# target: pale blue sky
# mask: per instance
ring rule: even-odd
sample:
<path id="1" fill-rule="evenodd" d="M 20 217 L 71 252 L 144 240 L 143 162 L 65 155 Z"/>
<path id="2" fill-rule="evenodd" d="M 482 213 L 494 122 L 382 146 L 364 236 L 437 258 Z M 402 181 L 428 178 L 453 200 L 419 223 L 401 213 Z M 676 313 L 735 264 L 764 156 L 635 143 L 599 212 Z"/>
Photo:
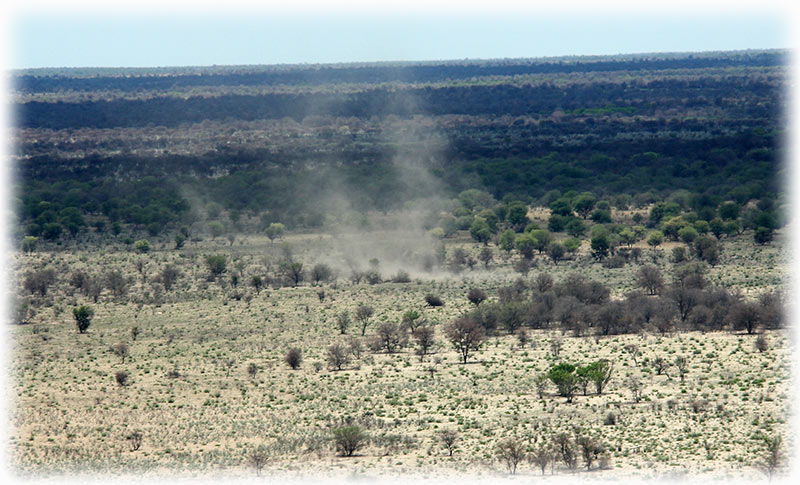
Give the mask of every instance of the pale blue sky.
<path id="1" fill-rule="evenodd" d="M 38 12 L 16 16 L 11 25 L 11 68 L 109 66 L 147 67 L 180 65 L 314 63 L 370 61 L 539 57 L 544 56 L 781 48 L 789 48 L 788 25 L 775 13 L 736 12 L 724 14 L 707 12 L 659 14 L 642 12 L 625 14 L 618 12 L 583 14 L 579 12 L 466 14 L 458 15 L 408 13 L 334 14 L 288 13 L 276 14 L 236 12 L 220 15 L 156 15 L 152 13 L 93 15 L 85 11 L 70 14 Z"/>

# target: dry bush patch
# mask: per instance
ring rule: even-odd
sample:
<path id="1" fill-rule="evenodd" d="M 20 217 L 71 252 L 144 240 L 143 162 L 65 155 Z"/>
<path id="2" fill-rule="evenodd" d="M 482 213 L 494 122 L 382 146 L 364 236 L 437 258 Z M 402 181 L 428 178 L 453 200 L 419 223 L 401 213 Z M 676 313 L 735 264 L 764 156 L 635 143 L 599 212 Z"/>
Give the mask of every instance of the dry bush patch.
<path id="1" fill-rule="evenodd" d="M 32 324 L 12 327 L 15 349 L 11 370 L 14 413 L 10 440 L 14 467 L 23 472 L 208 473 L 223 471 L 235 476 L 297 472 L 347 476 L 353 473 L 481 474 L 507 471 L 497 460 L 497 445 L 514 436 L 541 457 L 517 462 L 516 474 L 539 476 L 548 462 L 556 475 L 570 471 L 549 446 L 560 433 L 574 440 L 574 426 L 603 445 L 588 447 L 590 473 L 577 445 L 575 473 L 653 477 L 685 472 L 722 477 L 760 477 L 759 464 L 765 463 L 765 437 L 783 436 L 783 447 L 791 446 L 788 426 L 790 345 L 786 331 L 767 331 L 768 348 L 760 353 L 755 347 L 756 336 L 723 332 L 612 336 L 599 339 L 528 329 L 524 347 L 516 334 L 490 336 L 465 364 L 446 337 L 443 327 L 474 307 L 466 297 L 470 288 L 481 287 L 494 302 L 498 289 L 519 277 L 498 253 L 488 272 L 479 265 L 456 276 L 413 272 L 409 283 L 353 284 L 342 279 L 322 284 L 326 297 L 318 298 L 319 287 L 243 288 L 253 298 L 231 299 L 222 277 L 209 283 L 205 254 L 226 254 L 229 269 L 241 262 L 246 276 L 264 266 L 264 259 L 280 251 L 265 238 L 248 238 L 245 245 L 209 241 L 180 250 L 154 249 L 146 255 L 153 270 L 171 265 L 182 274 L 158 299 L 141 275 L 130 282 L 125 297 L 104 290 L 97 305 L 73 293 L 64 269 L 116 268 L 126 275 L 138 275 L 134 254 L 122 252 L 35 253 L 17 258 L 24 268 L 51 266 L 62 276 L 48 289 L 51 307 L 37 307 Z M 351 324 L 343 338 L 336 317 L 366 302 L 375 309 L 366 328 L 366 339 L 373 338 L 381 323 L 402 323 L 404 313 L 414 309 L 434 331 L 435 342 L 420 360 L 414 344 L 379 353 L 364 351 L 355 356 L 346 340 L 362 330 Z M 775 247 L 755 248 L 738 239 L 724 243 L 723 264 L 711 270 L 710 280 L 754 292 L 775 287 L 784 273 Z M 614 363 L 614 374 L 601 394 L 575 395 L 569 404 L 550 383 L 537 395 L 537 377 L 561 361 L 585 365 L 604 359 Z M 616 296 L 635 289 L 636 264 L 613 270 L 581 260 L 552 265 L 541 260 L 533 276 L 545 267 L 557 281 L 575 269 L 612 287 Z M 353 425 L 363 429 L 370 439 L 352 459 L 337 458 L 332 430 Z M 328 242 L 328 238 L 285 236 L 294 246 L 297 258 L 311 263 Z M 85 334 L 76 333 L 71 307 L 85 303 L 92 305 L 95 314 Z M 340 370 L 326 370 L 327 349 L 339 343 L 352 360 Z M 673 365 L 678 357 L 686 358 L 683 380 L 675 368 L 658 376 L 651 365 L 656 356 Z M 299 349 L 306 364 L 293 371 L 286 366 L 287 349 Z M 443 432 L 458 433 L 453 454 L 443 444 Z M 424 302 L 427 294 L 439 295 L 446 305 L 433 308 Z M 635 403 L 627 382 L 640 382 L 640 399 Z M 252 463 L 251 450 L 261 450 L 270 459 Z M 127 385 L 116 385 L 115 372 L 127 372 Z M 124 359 L 114 348 L 122 341 L 128 349 Z M 457 242 L 477 256 L 481 247 Z M 251 362 L 258 367 L 252 378 L 246 370 Z M 551 351 L 551 342 L 561 343 L 557 354 Z M 130 437 L 139 434 L 135 453 Z M 748 260 L 743 254 L 760 249 Z M 177 368 L 180 378 L 168 377 Z"/>

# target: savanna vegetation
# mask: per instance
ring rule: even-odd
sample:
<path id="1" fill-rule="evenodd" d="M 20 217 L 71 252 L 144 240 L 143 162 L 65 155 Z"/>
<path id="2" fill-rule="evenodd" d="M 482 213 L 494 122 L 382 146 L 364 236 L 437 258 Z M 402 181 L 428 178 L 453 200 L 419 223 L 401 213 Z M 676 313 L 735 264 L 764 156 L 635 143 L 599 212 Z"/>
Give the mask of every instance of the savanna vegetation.
<path id="1" fill-rule="evenodd" d="M 12 463 L 23 475 L 98 473 L 270 475 L 274 476 L 486 473 L 676 478 L 687 474 L 739 479 L 783 473 L 787 466 L 791 351 L 784 308 L 787 295 L 786 195 L 783 164 L 785 52 L 749 52 L 444 63 L 132 70 L 34 70 L 15 73 L 16 237 L 13 382 Z"/>

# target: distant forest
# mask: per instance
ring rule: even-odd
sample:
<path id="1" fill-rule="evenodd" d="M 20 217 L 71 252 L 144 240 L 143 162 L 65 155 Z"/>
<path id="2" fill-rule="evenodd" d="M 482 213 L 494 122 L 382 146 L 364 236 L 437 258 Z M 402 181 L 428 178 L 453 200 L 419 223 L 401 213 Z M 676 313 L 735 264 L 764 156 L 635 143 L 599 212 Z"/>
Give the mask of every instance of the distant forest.
<path id="1" fill-rule="evenodd" d="M 513 198 L 528 204 L 546 203 L 545 196 L 553 190 L 591 192 L 597 197 L 648 195 L 638 200 L 663 200 L 678 189 L 744 205 L 750 200 L 777 199 L 781 192 L 787 57 L 785 51 L 767 51 L 556 60 L 535 60 L 314 66 L 181 68 L 170 70 L 35 70 L 14 74 L 18 232 L 56 240 L 125 224 L 154 233 L 173 230 L 207 216 L 192 208 L 191 196 L 221 207 L 233 221 L 251 217 L 263 224 L 279 221 L 296 228 L 318 226 L 342 207 L 324 202 L 345 196 L 348 211 L 391 210 L 406 207 L 410 201 L 429 197 L 452 198 L 468 188 L 485 190 L 498 200 Z"/>

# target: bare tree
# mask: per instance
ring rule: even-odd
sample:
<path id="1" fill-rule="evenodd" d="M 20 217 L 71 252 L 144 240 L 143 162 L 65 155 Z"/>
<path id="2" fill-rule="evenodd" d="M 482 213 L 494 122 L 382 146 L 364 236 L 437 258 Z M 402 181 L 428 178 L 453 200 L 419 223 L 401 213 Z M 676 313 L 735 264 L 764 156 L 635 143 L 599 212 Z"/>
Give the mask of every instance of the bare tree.
<path id="1" fill-rule="evenodd" d="M 392 353 L 407 344 L 408 338 L 405 328 L 398 324 L 393 322 L 384 322 L 379 325 L 376 334 L 376 348 L 381 349 L 385 349 L 387 353 Z"/>
<path id="2" fill-rule="evenodd" d="M 374 313 L 374 308 L 368 305 L 362 304 L 357 307 L 355 314 L 355 318 L 361 325 L 362 331 L 361 335 L 364 336 L 370 319 Z"/>
<path id="3" fill-rule="evenodd" d="M 653 265 L 647 265 L 641 267 L 637 273 L 637 281 L 640 287 L 644 289 L 649 295 L 657 295 L 663 287 L 664 282 L 662 274 L 659 268 Z"/>
<path id="4" fill-rule="evenodd" d="M 638 362 L 637 359 L 640 354 L 640 352 L 639 347 L 635 344 L 627 344 L 624 348 L 625 351 L 630 354 L 634 362 L 634 364 L 638 366 Z"/>
<path id="5" fill-rule="evenodd" d="M 683 356 L 677 356 L 674 361 L 674 366 L 678 369 L 679 375 L 681 382 L 683 382 L 686 374 L 688 371 L 689 363 L 687 358 Z"/>
<path id="6" fill-rule="evenodd" d="M 522 440 L 515 438 L 508 438 L 497 444 L 497 453 L 500 460 L 504 462 L 510 474 L 515 474 L 519 463 L 526 459 L 527 455 L 526 450 L 526 446 Z"/>
<path id="7" fill-rule="evenodd" d="M 766 448 L 766 452 L 763 461 L 759 463 L 760 468 L 767 474 L 769 479 L 771 480 L 781 466 L 783 461 L 782 442 L 782 437 L 778 435 L 774 437 L 764 437 Z"/>
<path id="8" fill-rule="evenodd" d="M 564 433 L 560 433 L 554 437 L 554 444 L 560 459 L 570 469 L 575 469 L 577 466 L 577 454 L 572 441 L 568 434 Z"/>
<path id="9" fill-rule="evenodd" d="M 181 274 L 177 268 L 172 265 L 167 265 L 169 266 L 164 267 L 160 273 L 158 279 L 163 286 L 166 292 L 170 291 Z"/>
<path id="10" fill-rule="evenodd" d="M 634 403 L 638 403 L 641 399 L 643 394 L 643 385 L 640 379 L 636 377 L 632 376 L 626 381 L 626 385 L 631 392 Z"/>
<path id="11" fill-rule="evenodd" d="M 553 460 L 553 452 L 550 447 L 543 443 L 531 453 L 528 458 L 529 462 L 538 466 L 541 470 L 543 477 L 547 467 Z"/>
<path id="12" fill-rule="evenodd" d="M 443 430 L 438 433 L 438 437 L 444 447 L 448 450 L 449 456 L 453 456 L 453 453 L 456 447 L 456 443 L 458 439 L 458 435 L 456 431 L 451 429 L 446 429 L 448 430 Z"/>
<path id="13" fill-rule="evenodd" d="M 580 450 L 585 464 L 588 472 L 591 468 L 592 463 L 605 451 L 605 447 L 597 440 L 591 437 L 585 436 L 580 436 L 575 440 Z"/>
<path id="14" fill-rule="evenodd" d="M 342 335 L 346 334 L 348 328 L 351 322 L 349 314 L 345 311 L 336 314 L 336 323 L 339 330 Z"/>
<path id="15" fill-rule="evenodd" d="M 122 342 L 114 344 L 112 348 L 114 353 L 121 359 L 121 363 L 124 363 L 125 359 L 129 356 L 129 349 L 128 345 Z"/>
<path id="16" fill-rule="evenodd" d="M 262 446 L 257 449 L 252 451 L 248 455 L 248 463 L 255 469 L 257 476 L 260 476 L 261 471 L 268 462 L 268 456 Z"/>
<path id="17" fill-rule="evenodd" d="M 336 370 L 340 370 L 350 362 L 350 352 L 345 346 L 339 343 L 334 343 L 327 348 L 326 354 L 328 365 Z"/>
<path id="18" fill-rule="evenodd" d="M 420 362 L 423 362 L 425 356 L 429 353 L 435 342 L 435 329 L 431 326 L 420 326 L 415 329 L 412 334 L 417 346 L 416 351 L 420 358 Z"/>
<path id="19" fill-rule="evenodd" d="M 463 363 L 466 365 L 470 352 L 478 350 L 485 339 L 485 333 L 483 327 L 469 316 L 462 316 L 450 323 L 445 329 L 445 335 L 455 348 L 461 355 Z"/>

